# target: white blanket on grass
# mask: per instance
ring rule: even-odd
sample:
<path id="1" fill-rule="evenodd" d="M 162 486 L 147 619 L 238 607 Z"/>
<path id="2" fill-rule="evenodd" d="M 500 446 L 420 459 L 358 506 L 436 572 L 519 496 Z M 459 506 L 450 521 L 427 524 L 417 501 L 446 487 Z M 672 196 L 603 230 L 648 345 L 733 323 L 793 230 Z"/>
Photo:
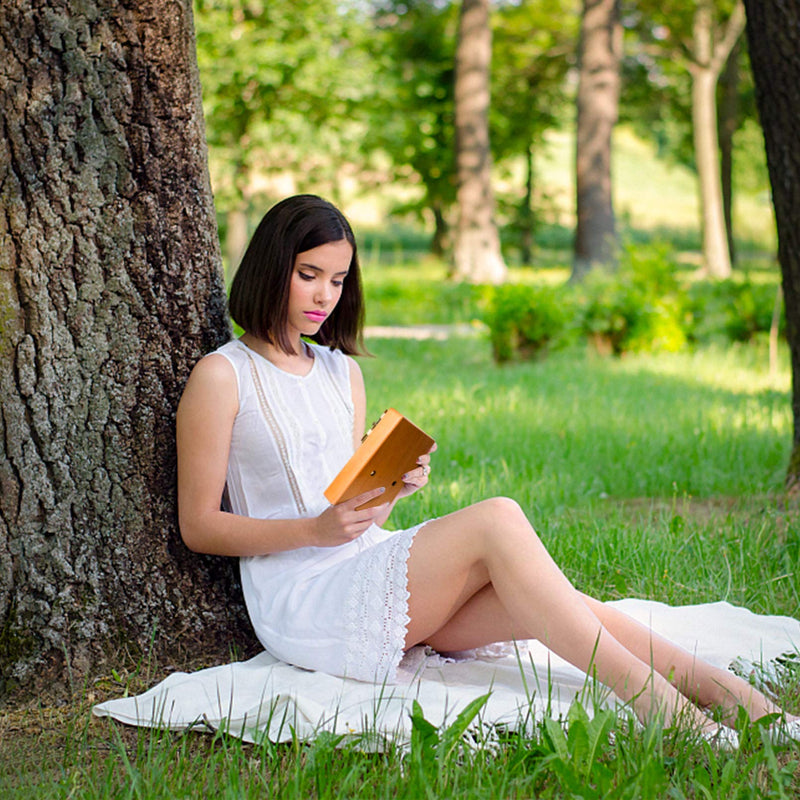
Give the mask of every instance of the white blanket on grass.
<path id="1" fill-rule="evenodd" d="M 582 699 L 587 710 L 616 703 L 614 695 L 588 681 L 585 675 L 533 640 L 513 655 L 449 661 L 423 648 L 412 648 L 402 662 L 397 685 L 376 685 L 300 669 L 279 661 L 265 652 L 249 660 L 187 673 L 174 673 L 141 695 L 111 700 L 95 706 L 92 713 L 133 725 L 177 729 L 225 730 L 250 742 L 268 738 L 274 742 L 313 739 L 320 731 L 402 742 L 410 738 L 413 701 L 419 701 L 425 719 L 437 726 L 449 725 L 472 700 L 489 694 L 479 716 L 481 724 L 518 730 L 547 715 L 563 719 L 575 697 Z M 676 607 L 649 601 L 628 599 L 611 603 L 710 663 L 726 668 L 735 660 L 775 670 L 776 658 L 787 655 L 796 659 L 800 653 L 800 621 L 787 617 L 759 615 L 724 602 Z"/>

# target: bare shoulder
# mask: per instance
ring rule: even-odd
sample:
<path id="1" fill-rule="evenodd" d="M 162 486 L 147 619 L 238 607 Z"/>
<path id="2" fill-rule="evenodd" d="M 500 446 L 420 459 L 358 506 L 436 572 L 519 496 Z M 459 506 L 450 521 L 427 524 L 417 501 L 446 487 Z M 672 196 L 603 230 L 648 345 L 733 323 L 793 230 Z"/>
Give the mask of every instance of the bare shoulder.
<path id="1" fill-rule="evenodd" d="M 233 366 L 225 356 L 213 352 L 201 359 L 193 368 L 186 385 L 179 406 L 179 410 L 210 402 L 219 406 L 238 406 L 238 390 L 236 373 Z"/>
<path id="2" fill-rule="evenodd" d="M 229 359 L 218 353 L 212 353 L 200 359 L 194 367 L 190 376 L 190 380 L 198 380 L 216 382 L 218 381 L 227 382 L 236 380 L 236 374 L 234 368 Z"/>
<path id="3" fill-rule="evenodd" d="M 353 358 L 348 356 L 350 375 L 351 398 L 353 405 L 353 434 L 354 448 L 358 447 L 365 430 L 366 406 L 366 393 L 363 376 L 361 369 L 357 362 Z"/>
<path id="4" fill-rule="evenodd" d="M 365 387 L 363 374 L 359 365 L 354 358 L 347 356 L 349 371 L 351 390 L 354 400 L 365 397 Z"/>
<path id="5" fill-rule="evenodd" d="M 357 382 L 363 385 L 363 374 L 360 366 L 353 356 L 345 356 L 348 364 L 351 382 Z"/>

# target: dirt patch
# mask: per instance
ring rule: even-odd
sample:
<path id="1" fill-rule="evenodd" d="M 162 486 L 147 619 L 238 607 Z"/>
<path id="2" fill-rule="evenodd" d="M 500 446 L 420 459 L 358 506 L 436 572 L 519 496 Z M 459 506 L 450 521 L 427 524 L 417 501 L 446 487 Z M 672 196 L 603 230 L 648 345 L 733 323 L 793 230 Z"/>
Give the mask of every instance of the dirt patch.
<path id="1" fill-rule="evenodd" d="M 590 512 L 593 517 L 611 515 L 630 519 L 638 524 L 678 516 L 701 525 L 716 521 L 738 521 L 743 523 L 762 519 L 767 514 L 784 528 L 791 524 L 800 521 L 800 504 L 788 502 L 785 495 L 761 495 L 759 496 L 735 497 L 718 496 L 707 498 L 684 497 L 674 498 L 635 498 L 609 499 L 605 511 L 601 504 L 594 505 Z M 582 516 L 585 512 L 577 511 L 575 516 Z"/>

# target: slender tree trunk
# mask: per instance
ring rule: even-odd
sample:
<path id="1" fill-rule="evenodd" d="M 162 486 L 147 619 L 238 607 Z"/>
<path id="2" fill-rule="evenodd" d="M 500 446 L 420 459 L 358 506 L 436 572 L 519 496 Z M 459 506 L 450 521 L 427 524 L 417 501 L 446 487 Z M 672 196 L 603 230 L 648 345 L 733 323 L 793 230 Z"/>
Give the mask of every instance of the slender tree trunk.
<path id="1" fill-rule="evenodd" d="M 530 143 L 526 151 L 526 188 L 520 215 L 520 224 L 522 229 L 521 240 L 521 260 L 523 265 L 530 265 L 533 261 L 534 226 L 533 197 L 535 173 L 533 143 Z"/>
<path id="2" fill-rule="evenodd" d="M 717 278 L 730 277 L 731 269 L 723 208 L 719 155 L 716 106 L 716 76 L 709 69 L 694 69 L 692 79 L 692 110 L 694 149 L 698 175 L 702 229 L 702 246 L 705 269 L 709 276 Z"/>
<path id="3" fill-rule="evenodd" d="M 434 234 L 431 243 L 431 251 L 433 255 L 444 259 L 450 251 L 450 227 L 444 214 L 442 201 L 437 198 L 432 205 L 432 210 L 434 217 Z"/>
<path id="4" fill-rule="evenodd" d="M 494 218 L 494 197 L 491 182 L 491 156 L 488 119 L 490 98 L 491 31 L 489 15 L 489 0 L 462 0 L 459 23 L 455 70 L 455 109 L 458 219 L 454 249 L 455 278 L 479 283 L 501 283 L 505 278 L 507 269 L 501 253 L 499 237 Z"/>
<path id="5" fill-rule="evenodd" d="M 741 50 L 740 39 L 731 51 L 719 81 L 718 128 L 719 139 L 722 202 L 729 256 L 732 266 L 736 261 L 736 252 L 733 227 L 733 202 L 734 198 L 733 175 L 733 159 L 734 137 L 739 125 L 739 65 Z"/>
<path id="6" fill-rule="evenodd" d="M 229 337 L 216 227 L 208 180 L 190 1 L 4 0 L 0 8 L 0 278 L 1 356 L 6 368 L 0 371 L 0 691 L 46 679 L 53 686 L 103 667 L 107 661 L 154 646 L 156 653 L 177 659 L 196 648 L 223 658 L 234 635 L 250 640 L 233 561 L 197 557 L 182 545 L 176 528 L 174 410 L 192 363 Z"/>
<path id="7" fill-rule="evenodd" d="M 794 426 L 793 447 L 787 471 L 787 486 L 796 492 L 800 486 L 800 224 L 800 111 L 800 0 L 746 0 L 748 45 L 756 90 L 756 98 L 765 139 L 767 161 L 778 233 L 778 254 L 781 270 L 793 383 L 792 404 Z"/>
<path id="8" fill-rule="evenodd" d="M 731 261 L 729 253 L 721 187 L 717 119 L 716 88 L 720 73 L 744 28 L 744 7 L 738 1 L 726 25 L 720 27 L 715 22 L 715 0 L 698 0 L 693 23 L 692 58 L 689 67 L 692 78 L 692 110 L 695 156 L 698 174 L 704 266 L 707 275 L 717 278 L 727 278 L 731 273 Z"/>
<path id="9" fill-rule="evenodd" d="M 226 261 L 226 281 L 230 284 L 236 272 L 247 245 L 248 239 L 248 193 L 251 175 L 246 159 L 242 158 L 235 165 L 233 172 L 233 182 L 237 199 L 226 213 L 226 231 L 224 239 L 224 253 Z"/>
<path id="10" fill-rule="evenodd" d="M 613 206 L 611 169 L 612 135 L 618 116 L 622 38 L 618 0 L 584 0 L 579 49 L 579 79 L 577 103 L 576 166 L 576 212 L 577 218 L 572 279 L 579 280 L 596 264 L 612 265 L 615 257 L 616 231 Z"/>

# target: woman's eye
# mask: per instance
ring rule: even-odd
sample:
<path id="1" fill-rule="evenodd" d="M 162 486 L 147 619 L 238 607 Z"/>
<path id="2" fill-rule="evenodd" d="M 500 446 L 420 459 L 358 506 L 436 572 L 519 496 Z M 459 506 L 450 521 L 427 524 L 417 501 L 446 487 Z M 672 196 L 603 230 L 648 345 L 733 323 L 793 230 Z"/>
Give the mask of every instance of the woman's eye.
<path id="1" fill-rule="evenodd" d="M 314 280 L 314 275 L 306 273 L 300 272 L 298 272 L 299 277 L 302 279 L 306 281 L 310 281 Z"/>
<path id="2" fill-rule="evenodd" d="M 332 280 L 332 285 L 338 288 L 343 286 L 343 281 L 341 280 L 334 280 L 333 282 Z"/>

